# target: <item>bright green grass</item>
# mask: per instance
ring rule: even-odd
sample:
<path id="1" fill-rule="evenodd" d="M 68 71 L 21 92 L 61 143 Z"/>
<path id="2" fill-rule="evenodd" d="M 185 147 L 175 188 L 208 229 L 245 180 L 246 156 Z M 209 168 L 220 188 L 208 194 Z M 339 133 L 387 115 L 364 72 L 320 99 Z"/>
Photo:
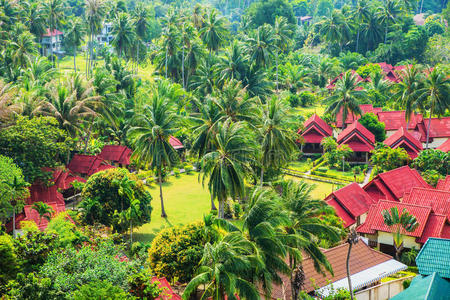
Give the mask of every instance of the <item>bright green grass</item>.
<path id="1" fill-rule="evenodd" d="M 322 116 L 324 113 L 326 107 L 323 105 L 316 105 L 318 106 L 302 107 L 297 107 L 296 106 L 295 111 L 304 116 L 305 116 L 311 113 L 315 113 L 320 116 Z"/>
<path id="2" fill-rule="evenodd" d="M 153 208 L 151 222 L 144 225 L 134 230 L 134 237 L 138 240 L 147 242 L 151 241 L 158 232 L 163 229 L 172 226 L 185 224 L 202 219 L 204 215 L 210 211 L 210 194 L 198 181 L 198 173 L 194 173 L 190 175 L 183 174 L 178 178 L 171 176 L 166 183 L 163 184 L 163 193 L 165 209 L 168 218 L 161 218 L 161 208 L 159 194 L 159 187 L 155 184 L 149 189 L 153 199 L 151 203 Z"/>
<path id="3" fill-rule="evenodd" d="M 338 188 L 338 186 L 334 184 L 317 181 L 312 180 L 308 179 L 300 178 L 293 176 L 286 175 L 287 180 L 288 179 L 292 179 L 296 181 L 302 181 L 306 182 L 315 186 L 311 193 L 311 196 L 316 199 L 323 199 L 327 196 L 332 192 Z"/>
<path id="4" fill-rule="evenodd" d="M 291 162 L 288 168 L 296 171 L 304 173 L 310 170 L 311 168 L 310 164 L 305 160 L 301 160 L 303 161 L 295 161 Z"/>

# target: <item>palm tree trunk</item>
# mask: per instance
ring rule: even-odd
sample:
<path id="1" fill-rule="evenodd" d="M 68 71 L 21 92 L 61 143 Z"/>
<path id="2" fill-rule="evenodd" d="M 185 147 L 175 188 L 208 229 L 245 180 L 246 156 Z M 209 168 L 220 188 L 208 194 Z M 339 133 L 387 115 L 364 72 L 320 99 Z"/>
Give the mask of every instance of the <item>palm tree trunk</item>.
<path id="1" fill-rule="evenodd" d="M 388 23 L 386 23 L 385 32 L 385 37 L 384 42 L 386 45 L 387 41 L 388 27 Z"/>
<path id="2" fill-rule="evenodd" d="M 224 200 L 219 198 L 218 201 L 219 199 L 219 207 L 218 216 L 220 219 L 224 219 L 224 202 L 225 202 Z"/>
<path id="3" fill-rule="evenodd" d="M 261 168 L 260 177 L 260 185 L 262 188 L 263 184 L 264 170 L 262 166 Z"/>
<path id="4" fill-rule="evenodd" d="M 185 88 L 185 73 L 184 69 L 185 61 L 185 49 L 183 44 L 182 59 L 182 82 L 184 90 Z"/>
<path id="5" fill-rule="evenodd" d="M 74 54 L 73 52 L 74 58 L 73 60 L 74 64 L 74 72 L 76 73 L 77 72 L 76 63 L 76 48 L 74 45 Z"/>
<path id="6" fill-rule="evenodd" d="M 357 36 L 356 43 L 356 48 L 355 52 L 358 52 L 359 44 L 360 30 L 358 26 Z"/>
<path id="7" fill-rule="evenodd" d="M 166 46 L 165 61 L 165 76 L 167 79 L 168 75 L 168 71 L 167 67 L 168 61 L 168 49 Z"/>
<path id="8" fill-rule="evenodd" d="M 51 55 L 52 67 L 55 67 L 54 63 L 53 50 L 53 30 L 50 26 L 50 45 Z"/>
<path id="9" fill-rule="evenodd" d="M 426 142 L 426 149 L 428 149 L 429 143 L 429 134 L 431 121 L 433 108 L 433 104 L 430 109 L 429 123 L 428 123 L 427 127 Z"/>
<path id="10" fill-rule="evenodd" d="M 167 215 L 164 208 L 163 194 L 162 191 L 162 180 L 161 169 L 159 169 L 158 172 L 158 176 L 160 192 L 161 211 L 161 217 L 166 218 L 167 218 Z"/>
<path id="11" fill-rule="evenodd" d="M 217 210 L 216 206 L 215 205 L 213 196 L 211 193 L 211 210 Z"/>
<path id="12" fill-rule="evenodd" d="M 276 57 L 276 87 L 277 95 L 279 91 L 278 90 L 278 77 L 279 79 L 278 74 L 279 74 L 278 71 L 278 52 L 277 50 Z"/>
<path id="13" fill-rule="evenodd" d="M 139 60 L 139 51 L 140 45 L 138 41 L 137 49 L 136 64 L 136 76 L 138 72 Z"/>
<path id="14" fill-rule="evenodd" d="M 352 286 L 351 279 L 350 268 L 349 264 L 351 252 L 352 246 L 354 244 L 350 243 L 349 242 L 348 255 L 347 253 L 346 268 L 348 284 L 349 289 L 351 298 L 352 300 L 354 299 Z"/>
<path id="15" fill-rule="evenodd" d="M 133 232 L 132 219 L 130 221 L 130 239 L 131 245 L 133 243 L 132 236 Z"/>
<path id="16" fill-rule="evenodd" d="M 421 0 L 420 10 L 419 13 L 422 13 L 423 6 L 423 2 L 425 1 Z"/>
<path id="17" fill-rule="evenodd" d="M 16 236 L 15 221 L 16 217 L 15 219 L 15 206 L 13 206 L 13 225 L 12 223 L 13 229 L 13 238 L 17 237 Z"/>

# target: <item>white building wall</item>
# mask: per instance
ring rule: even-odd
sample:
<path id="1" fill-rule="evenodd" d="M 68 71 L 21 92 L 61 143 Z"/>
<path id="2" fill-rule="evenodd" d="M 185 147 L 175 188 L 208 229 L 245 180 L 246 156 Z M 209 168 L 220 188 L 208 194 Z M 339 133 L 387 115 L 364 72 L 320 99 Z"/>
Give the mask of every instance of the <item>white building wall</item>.
<path id="1" fill-rule="evenodd" d="M 378 231 L 378 236 L 377 240 L 379 244 L 380 243 L 393 246 L 393 237 L 392 233 L 382 232 L 383 231 Z M 416 249 L 420 249 L 421 245 L 415 242 L 416 238 L 414 237 L 408 236 L 404 236 L 404 247 L 409 249 L 415 247 Z"/>

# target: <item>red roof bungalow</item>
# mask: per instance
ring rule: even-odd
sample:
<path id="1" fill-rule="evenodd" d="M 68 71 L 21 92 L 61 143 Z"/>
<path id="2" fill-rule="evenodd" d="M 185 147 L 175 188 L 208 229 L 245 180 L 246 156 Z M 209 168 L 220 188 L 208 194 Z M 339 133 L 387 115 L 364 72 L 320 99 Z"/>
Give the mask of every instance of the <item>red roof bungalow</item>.
<path id="1" fill-rule="evenodd" d="M 67 167 L 71 172 L 75 173 L 89 176 L 95 173 L 106 169 L 113 168 L 113 166 L 104 164 L 102 158 L 93 155 L 75 154 L 70 162 Z"/>
<path id="2" fill-rule="evenodd" d="M 59 31 L 60 30 L 55 29 L 51 32 L 49 28 L 46 28 L 46 30 L 44 34 L 41 36 L 45 37 L 56 36 L 63 35 L 63 32 Z"/>
<path id="3" fill-rule="evenodd" d="M 405 111 L 382 111 L 377 113 L 378 119 L 381 122 L 385 124 L 385 129 L 388 136 L 392 135 L 396 131 L 402 127 L 409 129 L 407 130 L 412 130 L 416 129 L 417 124 L 421 122 L 423 118 L 421 114 L 412 114 L 407 128 L 407 123 L 405 117 Z"/>
<path id="4" fill-rule="evenodd" d="M 447 139 L 443 144 L 436 148 L 436 149 L 440 150 L 444 152 L 449 152 L 450 150 L 450 139 Z"/>
<path id="5" fill-rule="evenodd" d="M 445 179 L 439 179 L 437 184 L 436 189 L 440 190 L 449 191 L 450 191 L 450 175 L 447 175 Z"/>
<path id="6" fill-rule="evenodd" d="M 450 117 L 445 117 L 440 119 L 438 118 L 432 118 L 431 121 L 429 133 L 429 138 L 430 148 L 436 148 L 440 146 L 446 142 L 450 137 Z M 422 133 L 422 137 L 421 141 L 426 143 L 426 135 L 428 127 L 430 120 L 425 118 L 422 123 L 423 124 L 419 124 L 418 128 Z"/>
<path id="7" fill-rule="evenodd" d="M 338 135 L 337 142 L 340 144 L 347 144 L 354 152 L 353 158 L 350 160 L 357 161 L 363 161 L 368 162 L 369 152 L 374 149 L 375 137 L 373 134 L 357 121 L 355 121 Z"/>
<path id="8" fill-rule="evenodd" d="M 375 203 L 381 200 L 400 201 L 405 195 L 405 193 L 409 193 L 413 187 L 431 188 L 423 179 L 415 169 L 412 169 L 408 166 L 404 166 L 384 173 L 379 174 L 362 188 L 371 196 Z"/>
<path id="9" fill-rule="evenodd" d="M 336 213 L 343 221 L 346 228 L 356 223 L 356 227 L 357 226 L 364 222 L 366 214 L 373 203 L 373 199 L 356 183 L 352 183 L 332 193 L 324 199 L 327 203 L 327 204 L 335 208 Z"/>
<path id="10" fill-rule="evenodd" d="M 359 106 L 363 115 L 367 113 L 373 113 L 376 115 L 383 110 L 382 109 L 381 107 L 375 107 L 374 108 L 372 104 L 363 104 Z M 361 116 L 350 113 L 348 113 L 347 116 L 345 123 L 346 125 L 351 124 L 356 120 L 360 118 Z M 343 117 L 343 109 L 341 109 L 341 111 L 337 114 L 336 119 L 336 127 L 341 128 L 345 127 L 344 126 L 342 121 Z"/>
<path id="11" fill-rule="evenodd" d="M 171 286 L 165 277 L 160 278 L 154 277 L 151 280 L 152 283 L 156 282 L 160 283 L 158 285 L 159 288 L 164 289 L 159 297 L 155 298 L 155 300 L 180 300 L 182 299 L 179 295 L 174 292 Z"/>
<path id="12" fill-rule="evenodd" d="M 47 228 L 48 222 L 46 218 L 43 218 L 40 220 L 38 212 L 36 210 L 32 209 L 32 205 L 26 205 L 21 213 L 16 215 L 16 224 L 15 228 L 20 230 L 20 223 L 23 221 L 34 221 L 38 227 L 41 231 Z M 65 211 L 65 205 L 63 202 L 62 204 L 54 202 L 49 202 L 48 205 L 51 206 L 54 211 L 53 216 Z M 6 225 L 8 231 L 12 231 L 12 221 Z"/>
<path id="13" fill-rule="evenodd" d="M 169 141 L 170 145 L 175 149 L 177 150 L 185 148 L 184 147 L 184 146 L 176 137 L 172 136 L 170 136 Z"/>
<path id="14" fill-rule="evenodd" d="M 392 65 L 385 62 L 381 62 L 379 63 L 375 63 L 378 64 L 380 66 L 383 71 L 383 72 L 387 73 L 395 68 Z"/>
<path id="15" fill-rule="evenodd" d="M 414 247 L 419 248 L 430 237 L 441 237 L 449 235 L 450 226 L 446 225 L 447 216 L 438 214 L 433 211 L 432 207 L 419 205 L 408 203 L 401 203 L 393 201 L 382 200 L 370 207 L 365 223 L 356 228 L 358 232 L 366 236 L 369 240 L 369 244 L 379 246 L 386 251 L 392 250 L 393 243 L 392 232 L 395 232 L 396 228 L 388 227 L 384 222 L 382 214 L 383 210 L 389 210 L 393 207 L 397 207 L 400 212 L 405 208 L 411 215 L 415 216 L 419 225 L 413 232 L 407 232 L 401 228 L 401 234 L 405 235 L 404 244 L 405 249 Z"/>
<path id="16" fill-rule="evenodd" d="M 384 141 L 384 144 L 394 149 L 399 148 L 404 148 L 412 160 L 418 156 L 419 152 L 423 150 L 422 143 L 418 140 L 406 130 L 402 127 Z"/>
<path id="17" fill-rule="evenodd" d="M 323 138 L 326 137 L 332 136 L 333 132 L 332 128 L 316 114 L 313 114 L 304 124 L 304 129 L 297 132 L 303 137 L 305 142 L 301 145 L 303 153 L 317 153 L 322 152 L 320 144 Z"/>
<path id="18" fill-rule="evenodd" d="M 402 203 L 407 203 L 424 206 L 431 207 L 435 213 L 446 216 L 450 221 L 450 191 L 414 187 L 411 192 L 404 197 Z"/>
<path id="19" fill-rule="evenodd" d="M 117 163 L 121 165 L 129 165 L 132 152 L 132 150 L 125 146 L 119 145 L 105 145 L 102 150 L 98 157 L 104 160 Z"/>
<path id="20" fill-rule="evenodd" d="M 344 73 L 342 73 L 340 74 L 332 80 L 330 82 L 326 88 L 330 90 L 334 89 L 335 85 L 335 84 L 338 80 L 342 78 Z M 365 81 L 356 71 L 352 70 L 351 69 L 351 73 L 356 76 L 357 82 L 360 82 Z"/>

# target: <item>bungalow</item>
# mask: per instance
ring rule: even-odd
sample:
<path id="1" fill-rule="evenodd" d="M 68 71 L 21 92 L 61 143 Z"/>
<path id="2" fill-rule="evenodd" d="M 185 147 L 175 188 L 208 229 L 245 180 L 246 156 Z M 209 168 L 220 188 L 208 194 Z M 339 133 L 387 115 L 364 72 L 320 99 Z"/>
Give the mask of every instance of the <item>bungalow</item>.
<path id="1" fill-rule="evenodd" d="M 337 114 L 336 118 L 336 122 L 335 124 L 337 128 L 342 129 L 348 125 L 354 123 L 354 121 L 360 118 L 360 116 L 352 113 L 348 113 L 344 124 L 342 118 L 343 120 L 343 109 L 341 109 L 341 111 Z M 375 107 L 374 108 L 372 104 L 361 104 L 359 106 L 363 115 L 367 113 L 372 113 L 376 115 L 383 110 L 382 109 L 381 107 Z"/>
<path id="2" fill-rule="evenodd" d="M 412 114 L 408 123 L 406 120 L 405 115 L 405 111 L 382 111 L 377 113 L 378 118 L 379 122 L 385 123 L 386 136 L 389 137 L 395 133 L 398 129 L 403 128 L 410 130 L 416 130 L 418 123 L 422 122 L 423 118 L 421 114 Z"/>
<path id="3" fill-rule="evenodd" d="M 364 222 L 370 207 L 374 202 L 372 198 L 356 183 L 352 183 L 338 190 L 333 192 L 324 199 L 327 204 L 335 208 L 336 213 L 343 221 L 345 227 L 358 226 Z"/>
<path id="4" fill-rule="evenodd" d="M 404 166 L 384 173 L 379 174 L 363 187 L 363 188 L 372 198 L 376 203 L 380 200 L 400 201 L 406 193 L 410 192 L 413 187 L 431 188 L 429 186 L 415 169 L 412 169 L 408 166 Z"/>
<path id="5" fill-rule="evenodd" d="M 379 284 L 382 279 L 407 268 L 404 264 L 395 260 L 390 256 L 370 248 L 364 241 L 361 240 L 353 246 L 349 263 L 352 283 L 352 288 L 357 291 Z M 328 274 L 324 275 L 316 271 L 313 261 L 310 257 L 304 259 L 302 265 L 305 276 L 305 281 L 302 290 L 310 294 L 325 296 L 329 295 L 331 288 L 336 289 L 343 288 L 348 290 L 348 284 L 346 268 L 346 260 L 349 246 L 347 242 L 338 246 L 322 251 L 332 267 L 334 275 Z M 274 285 L 271 299 L 292 299 L 291 282 L 289 277 L 285 275 L 281 275 L 283 285 Z"/>
<path id="6" fill-rule="evenodd" d="M 313 114 L 304 124 L 304 129 L 297 132 L 303 137 L 304 141 L 301 145 L 302 152 L 307 153 L 320 153 L 323 151 L 320 144 L 323 138 L 326 137 L 332 136 L 333 132 L 332 128 L 316 114 Z"/>
<path id="7" fill-rule="evenodd" d="M 450 150 L 450 138 L 446 140 L 443 144 L 436 148 L 438 150 L 440 150 L 444 152 L 449 152 Z"/>
<path id="8" fill-rule="evenodd" d="M 432 207 L 406 203 L 385 200 L 381 200 L 377 204 L 373 204 L 370 208 L 365 222 L 357 228 L 357 232 L 368 238 L 370 246 L 375 246 L 385 252 L 393 253 L 393 239 L 392 234 L 396 229 L 385 224 L 382 214 L 383 210 L 389 210 L 393 207 L 397 207 L 399 211 L 406 209 L 411 215 L 415 216 L 419 225 L 414 231 L 410 232 L 401 229 L 401 234 L 404 235 L 404 248 L 419 248 L 426 242 L 429 237 L 446 237 L 450 235 L 450 225 L 446 224 L 447 216 L 435 213 Z"/>
<path id="9" fill-rule="evenodd" d="M 60 30 L 54 29 L 51 33 L 49 28 L 46 28 L 46 32 L 42 35 L 41 40 L 41 54 L 44 56 L 48 56 L 52 54 L 51 48 L 53 48 L 53 54 L 58 55 L 63 54 L 62 48 L 63 36 L 63 32 L 59 31 Z"/>
<path id="10" fill-rule="evenodd" d="M 448 220 L 450 220 L 450 191 L 441 190 L 429 188 L 425 188 L 413 187 L 410 193 L 406 194 L 401 203 L 406 203 L 424 206 L 431 207 L 436 214 L 447 216 Z"/>
<path id="11" fill-rule="evenodd" d="M 423 150 L 422 144 L 415 137 L 402 127 L 393 134 L 394 135 L 389 136 L 383 143 L 394 149 L 401 148 L 405 149 L 411 159 L 413 159 L 417 157 L 419 153 Z"/>
<path id="12" fill-rule="evenodd" d="M 444 117 L 440 119 L 438 118 L 425 119 L 418 125 L 418 129 L 421 134 L 421 141 L 425 147 L 426 141 L 426 136 L 428 128 L 428 124 L 430 124 L 429 129 L 429 148 L 438 148 L 447 141 L 450 137 L 450 117 Z"/>
<path id="13" fill-rule="evenodd" d="M 102 150 L 100 154 L 98 155 L 102 160 L 107 161 L 114 163 L 118 163 L 120 166 L 124 165 L 126 166 L 130 164 L 130 160 L 132 152 L 132 150 L 125 146 L 121 145 L 105 145 Z"/>
<path id="14" fill-rule="evenodd" d="M 440 190 L 449 191 L 450 191 L 450 175 L 447 175 L 445 179 L 439 179 L 437 184 L 436 189 Z"/>
<path id="15" fill-rule="evenodd" d="M 113 168 L 113 166 L 104 163 L 101 157 L 93 155 L 75 154 L 71 161 L 67 166 L 70 171 L 77 174 L 85 175 L 89 176 L 97 172 L 107 169 Z"/>
<path id="16" fill-rule="evenodd" d="M 173 136 L 170 136 L 169 141 L 170 145 L 176 150 L 179 150 L 184 149 L 184 145 L 182 144 L 180 140 Z"/>
<path id="17" fill-rule="evenodd" d="M 374 149 L 375 137 L 373 134 L 357 121 L 354 121 L 351 125 L 344 129 L 338 136 L 337 141 L 339 145 L 346 144 L 354 151 L 353 157 L 350 160 L 354 162 L 363 162 L 368 163 L 370 151 Z"/>

